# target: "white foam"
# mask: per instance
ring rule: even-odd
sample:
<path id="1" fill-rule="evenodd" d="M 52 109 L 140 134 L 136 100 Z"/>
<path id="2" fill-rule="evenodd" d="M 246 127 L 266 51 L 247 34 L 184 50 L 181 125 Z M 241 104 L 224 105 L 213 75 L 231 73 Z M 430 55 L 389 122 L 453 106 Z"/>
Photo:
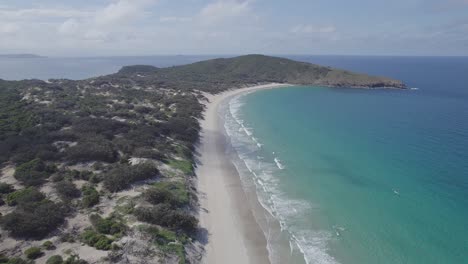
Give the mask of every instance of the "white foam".
<path id="1" fill-rule="evenodd" d="M 274 161 L 277 166 L 280 170 L 283 170 L 285 168 L 283 164 L 282 164 L 278 158 L 274 158 Z"/>
<path id="2" fill-rule="evenodd" d="M 225 128 L 226 132 L 230 138 L 231 144 L 239 158 L 240 164 L 233 163 L 239 172 L 243 185 L 248 183 L 256 188 L 258 196 L 258 201 L 265 210 L 279 222 L 281 231 L 287 233 L 290 239 L 289 244 L 292 255 L 295 249 L 303 254 L 306 263 L 331 264 L 337 263 L 335 259 L 329 255 L 327 246 L 329 242 L 334 236 L 332 232 L 312 230 L 299 223 L 308 217 L 315 206 L 306 201 L 293 199 L 281 190 L 279 175 L 284 172 L 285 166 L 274 151 L 273 155 L 265 153 L 258 138 L 254 136 L 255 131 L 243 120 L 239 110 L 243 105 L 239 95 L 228 102 L 225 114 Z M 269 238 L 269 230 L 264 230 L 268 245 L 267 248 L 270 253 L 270 260 L 275 263 L 272 257 L 276 249 Z"/>

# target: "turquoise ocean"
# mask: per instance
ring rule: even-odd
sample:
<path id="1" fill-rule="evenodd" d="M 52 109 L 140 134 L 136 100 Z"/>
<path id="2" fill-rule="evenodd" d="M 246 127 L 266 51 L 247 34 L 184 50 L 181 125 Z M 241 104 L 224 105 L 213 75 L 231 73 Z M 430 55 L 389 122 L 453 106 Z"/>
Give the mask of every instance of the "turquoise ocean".
<path id="1" fill-rule="evenodd" d="M 468 263 L 468 58 L 388 58 L 316 57 L 314 62 L 403 79 L 411 90 L 374 90 L 316 87 L 292 87 L 260 91 L 232 98 L 227 104 L 225 113 L 225 127 L 231 143 L 242 164 L 236 165 L 245 183 L 255 186 L 261 205 L 280 222 L 282 236 L 289 241 L 289 250 L 280 249 L 277 241 L 269 239 L 270 230 L 264 230 L 270 244 L 271 258 L 275 259 L 275 251 L 283 251 L 293 256 L 291 262 L 372 264 L 419 263 L 424 264 L 455 263 Z"/>

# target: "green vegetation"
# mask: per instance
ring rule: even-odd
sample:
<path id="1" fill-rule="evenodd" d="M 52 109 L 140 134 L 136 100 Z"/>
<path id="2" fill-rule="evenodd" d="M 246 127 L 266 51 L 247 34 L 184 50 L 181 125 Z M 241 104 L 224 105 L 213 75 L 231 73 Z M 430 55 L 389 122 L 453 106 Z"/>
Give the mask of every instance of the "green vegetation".
<path id="1" fill-rule="evenodd" d="M 143 197 L 149 202 L 155 205 L 158 204 L 167 204 L 174 208 L 183 206 L 188 205 L 189 201 L 189 197 L 187 189 L 183 183 L 177 182 L 158 182 L 144 192 Z"/>
<path id="2" fill-rule="evenodd" d="M 79 256 L 75 255 L 70 256 L 64 261 L 62 257 L 59 255 L 53 255 L 55 256 L 51 256 L 47 261 L 46 264 L 85 264 L 89 263 L 85 261 L 80 259 Z"/>
<path id="3" fill-rule="evenodd" d="M 91 229 L 88 229 L 83 232 L 81 236 L 82 241 L 88 245 L 97 249 L 102 250 L 110 250 L 113 240 L 109 238 L 105 235 L 99 233 Z"/>
<path id="4" fill-rule="evenodd" d="M 62 181 L 55 183 L 55 187 L 58 193 L 62 200 L 67 201 L 77 198 L 81 196 L 81 193 L 71 181 L 66 180 L 62 180 Z"/>
<path id="5" fill-rule="evenodd" d="M 148 163 L 144 163 L 133 166 L 125 165 L 119 165 L 114 168 L 107 173 L 104 178 L 104 185 L 109 191 L 114 192 L 120 191 L 124 189 L 129 187 L 133 183 L 139 181 L 146 180 L 154 177 L 159 176 L 159 172 L 155 165 Z"/>
<path id="6" fill-rule="evenodd" d="M 128 228 L 120 220 L 115 217 L 112 216 L 107 218 L 103 218 L 97 214 L 93 214 L 90 216 L 90 220 L 93 226 L 97 232 L 104 234 L 116 236 L 122 236 L 126 230 Z"/>
<path id="7" fill-rule="evenodd" d="M 188 174 L 189 175 L 193 174 L 193 166 L 191 161 L 185 160 L 170 160 L 168 164 L 170 166 L 176 169 L 181 170 L 184 174 Z"/>
<path id="8" fill-rule="evenodd" d="M 16 199 L 17 207 L 13 212 L 3 216 L 0 220 L 0 224 L 2 228 L 10 232 L 11 235 L 15 237 L 30 238 L 36 238 L 40 239 L 56 229 L 59 225 L 63 223 L 65 216 L 65 211 L 62 206 L 55 203 L 49 200 L 45 199 L 38 201 L 36 194 L 31 195 L 31 193 L 27 196 L 23 196 Z M 24 199 L 27 197 L 34 197 L 34 199 Z"/>
<path id="9" fill-rule="evenodd" d="M 20 181 L 24 184 L 28 186 L 37 186 L 42 184 L 50 175 L 50 174 L 54 172 L 54 168 L 51 166 L 47 166 L 41 159 L 35 159 L 28 162 L 22 164 L 17 167 L 14 174 L 15 178 Z"/>
<path id="10" fill-rule="evenodd" d="M 65 260 L 64 264 L 88 264 L 88 262 L 84 260 L 80 259 L 81 258 L 77 255 L 74 254 L 70 256 Z"/>
<path id="11" fill-rule="evenodd" d="M 14 257 L 9 259 L 5 262 L 3 263 L 10 264 L 32 264 L 35 262 L 31 260 L 25 260 L 21 258 Z"/>
<path id="12" fill-rule="evenodd" d="M 32 247 L 30 248 L 29 248 L 24 252 L 27 258 L 30 259 L 36 259 L 42 256 L 43 254 L 43 253 L 40 248 L 36 247 Z"/>
<path id="13" fill-rule="evenodd" d="M 51 250 L 55 249 L 55 245 L 50 241 L 45 241 L 42 245 L 43 248 L 47 250 Z"/>
<path id="14" fill-rule="evenodd" d="M 405 87 L 401 82 L 387 78 L 370 76 L 332 68 L 282 58 L 257 55 L 249 55 L 225 59 L 224 58 L 204 61 L 191 64 L 166 68 L 144 68 L 144 78 L 139 78 L 140 82 L 153 82 L 157 81 L 167 87 L 178 89 L 196 89 L 216 93 L 233 87 L 237 87 L 248 84 L 267 83 L 273 82 L 306 85 L 314 85 L 348 87 L 394 87 L 401 88 Z M 135 66 L 133 67 L 124 67 L 117 75 L 123 77 L 127 77 L 134 76 L 138 74 L 141 76 L 142 66 Z"/>
<path id="15" fill-rule="evenodd" d="M 69 160 L 73 162 L 101 161 L 108 162 L 114 162 L 117 157 L 115 150 L 110 142 L 104 139 L 94 138 L 79 141 L 78 145 L 71 147 L 67 150 L 67 155 Z"/>
<path id="16" fill-rule="evenodd" d="M 0 195 L 3 194 L 8 194 L 12 192 L 14 192 L 14 187 L 11 185 L 6 183 L 0 182 Z"/>
<path id="17" fill-rule="evenodd" d="M 85 185 L 82 189 L 83 198 L 82 201 L 82 206 L 86 208 L 90 208 L 99 203 L 100 197 L 99 193 L 93 186 L 89 185 Z"/>
<path id="18" fill-rule="evenodd" d="M 0 140 L 4 140 L 10 136 L 19 134 L 21 132 L 34 126 L 36 122 L 34 114 L 28 111 L 29 107 L 28 103 L 24 101 L 21 101 L 21 96 L 19 91 L 15 89 L 17 85 L 16 83 L 12 82 L 1 81 L 0 84 L 1 91 L 0 96 Z M 1 157 L 5 158 L 4 154 L 7 154 L 2 152 Z"/>
<path id="19" fill-rule="evenodd" d="M 146 73 L 155 73 L 158 68 L 153 66 L 145 65 L 135 65 L 133 66 L 124 66 L 119 72 L 119 73 L 124 74 L 132 74 L 137 73 L 141 74 Z"/>
<path id="20" fill-rule="evenodd" d="M 193 216 L 181 210 L 174 209 L 170 206 L 166 204 L 159 204 L 149 208 L 144 207 L 136 208 L 134 213 L 138 220 L 141 221 L 169 228 L 176 231 L 180 231 L 185 232 L 188 234 L 193 234 L 196 230 L 198 226 L 198 220 Z"/>
<path id="21" fill-rule="evenodd" d="M 184 236 L 179 236 L 174 232 L 164 229 L 152 226 L 139 226 L 139 229 L 144 232 L 151 236 L 152 242 L 156 244 L 164 253 L 172 253 L 177 255 L 179 259 L 179 263 L 183 264 L 186 263 L 184 245 L 187 241 L 187 238 Z"/>
<path id="22" fill-rule="evenodd" d="M 63 258 L 59 255 L 54 255 L 50 257 L 49 257 L 47 261 L 46 260 L 46 264 L 62 264 L 64 263 Z"/>
<path id="23" fill-rule="evenodd" d="M 45 195 L 33 187 L 27 187 L 29 188 L 22 189 L 9 194 L 6 197 L 6 201 L 9 206 L 17 206 L 15 205 L 23 206 L 27 206 L 27 205 L 41 201 L 45 199 Z"/>

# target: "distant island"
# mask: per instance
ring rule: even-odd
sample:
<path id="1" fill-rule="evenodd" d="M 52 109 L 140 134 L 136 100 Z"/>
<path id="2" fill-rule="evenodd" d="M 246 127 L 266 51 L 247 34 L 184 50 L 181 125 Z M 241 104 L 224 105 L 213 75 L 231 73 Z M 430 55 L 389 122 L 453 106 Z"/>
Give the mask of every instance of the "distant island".
<path id="1" fill-rule="evenodd" d="M 35 58 L 45 58 L 45 56 L 42 56 L 34 54 L 0 54 L 0 59 L 3 58 Z"/>
<path id="2" fill-rule="evenodd" d="M 28 263 L 24 259 L 36 260 L 40 263 L 198 263 L 203 255 L 203 237 L 199 231 L 198 213 L 200 204 L 195 175 L 196 151 L 207 103 L 211 95 L 234 89 L 274 83 L 276 87 L 286 84 L 321 86 L 375 88 L 379 87 L 402 88 L 407 87 L 400 81 L 384 77 L 376 77 L 287 59 L 257 55 L 248 55 L 234 58 L 208 60 L 187 65 L 164 68 L 149 66 L 127 66 L 114 74 L 76 81 L 63 79 L 8 81 L 0 80 L 0 258 L 9 263 Z M 12 55 L 22 58 L 36 55 Z M 213 108 L 210 116 L 217 117 Z"/>
<path id="3" fill-rule="evenodd" d="M 300 85 L 359 88 L 375 88 L 379 87 L 392 88 L 406 88 L 405 84 L 400 81 L 384 77 L 371 76 L 333 68 L 283 58 L 260 55 L 248 55 L 232 58 L 225 58 L 209 60 L 186 65 L 163 68 L 141 65 L 123 67 L 118 73 L 102 78 L 130 78 L 140 83 L 150 82 L 156 82 L 167 87 L 179 89 L 197 89 L 212 92 L 217 92 L 236 87 L 261 83 L 286 83 Z"/>

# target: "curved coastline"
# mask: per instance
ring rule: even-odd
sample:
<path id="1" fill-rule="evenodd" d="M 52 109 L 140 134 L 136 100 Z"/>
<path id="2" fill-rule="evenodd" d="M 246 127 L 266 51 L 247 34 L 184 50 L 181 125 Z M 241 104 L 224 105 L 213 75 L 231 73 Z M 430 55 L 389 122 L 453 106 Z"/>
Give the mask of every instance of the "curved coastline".
<path id="1" fill-rule="evenodd" d="M 197 187 L 199 193 L 200 211 L 200 226 L 206 231 L 207 237 L 205 248 L 204 263 L 271 263 L 271 255 L 269 251 L 267 240 L 261 225 L 271 221 L 267 219 L 268 213 L 260 204 L 254 190 L 244 188 L 239 174 L 233 162 L 233 156 L 224 127 L 224 123 L 219 111 L 223 103 L 227 102 L 234 96 L 259 90 L 288 87 L 292 85 L 273 83 L 228 91 L 215 95 L 205 94 L 208 100 L 206 104 L 205 117 L 201 122 L 202 130 L 200 144 L 198 148 L 199 158 L 196 171 L 198 178 Z M 277 229 L 281 230 L 278 223 Z"/>

